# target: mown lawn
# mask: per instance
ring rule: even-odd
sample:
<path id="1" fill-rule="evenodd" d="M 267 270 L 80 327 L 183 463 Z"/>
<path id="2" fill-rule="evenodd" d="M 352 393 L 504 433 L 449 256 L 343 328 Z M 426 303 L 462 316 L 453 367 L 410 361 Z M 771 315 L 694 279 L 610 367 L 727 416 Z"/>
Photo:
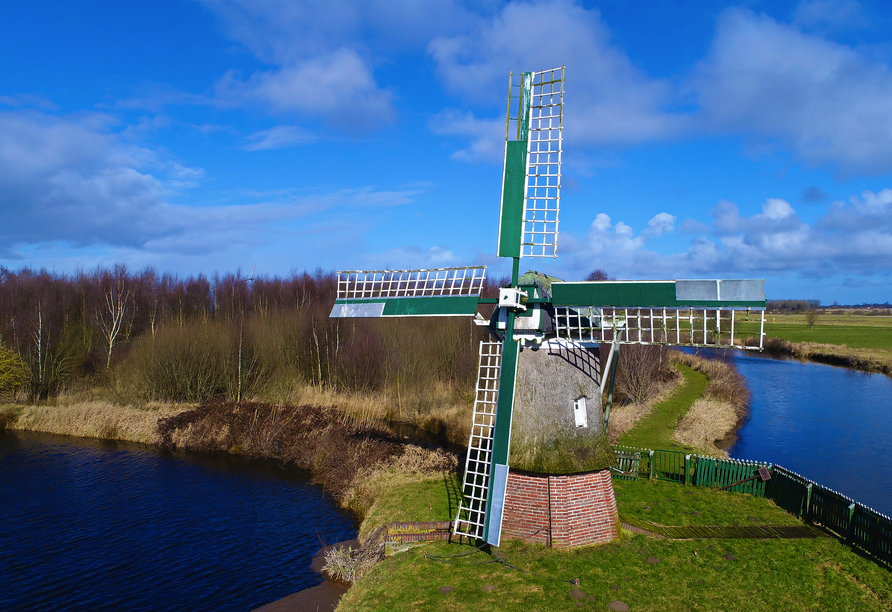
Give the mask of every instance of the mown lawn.
<path id="1" fill-rule="evenodd" d="M 613 483 L 620 516 L 670 526 L 693 525 L 741 525 L 745 526 L 766 525 L 802 525 L 800 520 L 774 505 L 771 501 L 745 494 L 714 490 L 655 480 L 624 481 L 615 479 Z"/>
<path id="2" fill-rule="evenodd" d="M 376 501 L 366 515 L 361 526 L 361 534 L 364 536 L 380 526 L 395 522 L 451 521 L 455 518 L 461 485 L 455 475 L 427 477 L 412 481 L 398 481 L 382 483 L 380 491 L 375 492 Z"/>

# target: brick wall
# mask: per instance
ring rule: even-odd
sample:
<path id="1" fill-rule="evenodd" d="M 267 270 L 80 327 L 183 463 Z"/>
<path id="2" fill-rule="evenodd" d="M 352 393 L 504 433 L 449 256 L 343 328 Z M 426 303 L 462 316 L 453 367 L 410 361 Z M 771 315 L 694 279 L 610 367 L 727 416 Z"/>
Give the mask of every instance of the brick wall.
<path id="1" fill-rule="evenodd" d="M 506 539 L 523 539 L 529 542 L 536 542 L 562 549 L 566 549 L 608 542 L 618 538 L 618 519 L 615 498 L 609 469 L 582 474 L 561 476 L 536 475 L 510 471 L 508 477 L 502 527 L 502 537 Z"/>

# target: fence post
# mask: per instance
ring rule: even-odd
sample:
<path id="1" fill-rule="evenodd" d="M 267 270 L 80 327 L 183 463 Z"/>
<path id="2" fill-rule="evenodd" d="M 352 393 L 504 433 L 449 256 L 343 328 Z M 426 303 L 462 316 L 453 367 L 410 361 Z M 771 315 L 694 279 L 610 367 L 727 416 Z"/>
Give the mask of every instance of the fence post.
<path id="1" fill-rule="evenodd" d="M 684 484 L 687 485 L 691 483 L 691 455 L 687 454 L 685 457 L 685 480 Z"/>
<path id="2" fill-rule="evenodd" d="M 803 511 L 802 517 L 806 522 L 811 523 L 811 510 L 810 505 L 812 494 L 812 483 L 809 483 L 806 488 L 806 494 L 805 507 Z"/>
<path id="3" fill-rule="evenodd" d="M 854 536 L 854 516 L 856 504 L 853 503 L 848 506 L 848 522 L 846 532 L 846 541 L 850 546 L 853 542 Z"/>

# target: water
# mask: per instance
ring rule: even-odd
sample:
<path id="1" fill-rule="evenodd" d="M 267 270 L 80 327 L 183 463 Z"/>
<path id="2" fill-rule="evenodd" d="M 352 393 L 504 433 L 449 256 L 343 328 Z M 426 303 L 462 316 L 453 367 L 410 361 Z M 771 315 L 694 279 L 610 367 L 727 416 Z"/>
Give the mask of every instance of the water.
<path id="1" fill-rule="evenodd" d="M 355 521 L 304 479 L 306 475 L 265 462 L 230 457 L 176 456 L 159 449 L 124 443 L 105 443 L 51 435 L 0 432 L 0 610 L 249 610 L 323 581 L 308 565 L 323 540 L 330 544 L 356 537 Z"/>
<path id="2" fill-rule="evenodd" d="M 871 375 L 843 368 L 792 360 L 779 360 L 744 351 L 730 351 L 732 360 L 745 378 L 752 394 L 750 419 L 741 430 L 735 445 L 728 450 L 733 458 L 763 461 L 781 465 L 887 515 L 892 513 L 892 379 L 878 374 Z"/>

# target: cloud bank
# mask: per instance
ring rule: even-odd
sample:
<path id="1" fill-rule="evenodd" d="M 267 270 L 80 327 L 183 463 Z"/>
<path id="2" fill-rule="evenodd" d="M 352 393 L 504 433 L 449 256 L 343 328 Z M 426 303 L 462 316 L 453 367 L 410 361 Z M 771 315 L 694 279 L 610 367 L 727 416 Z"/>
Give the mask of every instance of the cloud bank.
<path id="1" fill-rule="evenodd" d="M 712 221 L 708 224 L 689 219 L 676 228 L 675 217 L 666 213 L 657 214 L 639 233 L 622 221 L 615 222 L 606 214 L 598 214 L 584 237 L 562 236 L 562 255 L 570 260 L 568 268 L 579 274 L 601 266 L 618 278 L 674 278 L 691 276 L 726 277 L 748 277 L 772 274 L 794 274 L 799 277 L 817 279 L 840 275 L 892 275 L 888 262 L 892 260 L 892 189 L 885 189 L 877 193 L 868 191 L 850 197 L 848 202 L 835 202 L 812 224 L 803 222 L 791 204 L 782 199 L 770 198 L 765 201 L 760 213 L 744 217 L 733 202 L 721 202 L 711 211 Z M 693 236 L 686 250 L 673 252 L 664 246 L 659 253 L 655 248 L 659 238 L 671 234 Z"/>

